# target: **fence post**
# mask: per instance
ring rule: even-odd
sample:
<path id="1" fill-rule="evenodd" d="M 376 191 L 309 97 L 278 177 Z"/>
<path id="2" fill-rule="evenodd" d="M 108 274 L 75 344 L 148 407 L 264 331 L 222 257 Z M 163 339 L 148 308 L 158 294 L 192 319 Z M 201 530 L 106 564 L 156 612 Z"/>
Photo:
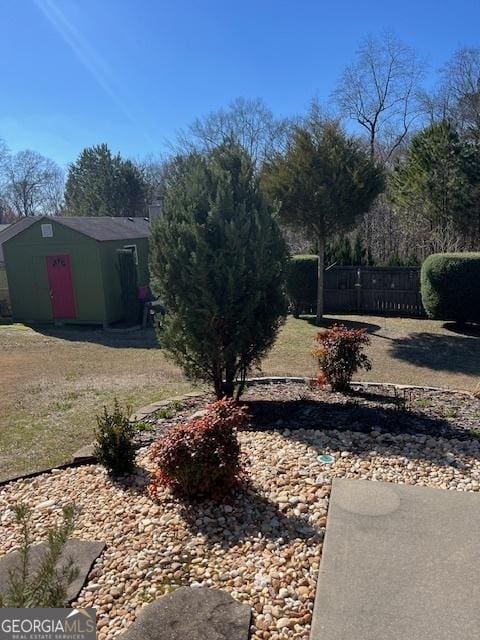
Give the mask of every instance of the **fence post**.
<path id="1" fill-rule="evenodd" d="M 361 312 L 362 304 L 361 296 L 362 294 L 361 273 L 361 269 L 360 265 L 357 269 L 357 281 L 355 285 L 357 291 L 356 302 L 356 310 L 358 313 Z"/>

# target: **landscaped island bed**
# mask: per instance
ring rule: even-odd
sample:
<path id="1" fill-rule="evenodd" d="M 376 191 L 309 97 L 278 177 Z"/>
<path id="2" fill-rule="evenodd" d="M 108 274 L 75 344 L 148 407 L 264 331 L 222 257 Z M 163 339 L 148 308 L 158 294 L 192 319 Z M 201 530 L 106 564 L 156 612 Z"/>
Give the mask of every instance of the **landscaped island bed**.
<path id="1" fill-rule="evenodd" d="M 146 491 L 150 466 L 148 445 L 138 451 L 138 472 L 123 482 L 114 482 L 98 464 L 52 472 L 32 479 L 13 482 L 0 489 L 0 554 L 14 550 L 19 540 L 12 507 L 20 501 L 33 506 L 33 539 L 42 540 L 48 528 L 59 519 L 62 506 L 73 502 L 81 508 L 74 537 L 105 541 L 108 546 L 95 565 L 75 605 L 98 607 L 98 639 L 112 638 L 126 629 L 144 604 L 179 586 L 214 586 L 230 593 L 236 599 L 251 605 L 253 612 L 253 640 L 308 638 L 332 479 L 338 477 L 379 480 L 463 491 L 480 491 L 480 442 L 472 430 L 480 414 L 480 402 L 471 396 L 416 391 L 404 402 L 384 387 L 366 388 L 349 397 L 310 389 L 304 385 L 252 386 L 244 396 L 255 417 L 251 429 L 239 434 L 249 482 L 222 502 L 199 502 L 187 507 L 163 488 L 155 501 Z M 321 463 L 317 456 L 327 453 L 335 458 L 332 464 Z M 266 418 L 268 406 L 273 411 L 270 426 Z M 192 411 L 203 403 L 189 400 Z M 350 429 L 340 416 L 350 416 Z M 174 419 L 160 422 L 159 431 Z M 357 422 L 351 421 L 352 412 L 357 412 Z"/>
<path id="2" fill-rule="evenodd" d="M 103 405 L 111 406 L 115 397 L 122 403 L 137 408 L 148 403 L 184 393 L 193 390 L 178 368 L 168 360 L 158 346 L 153 330 L 124 333 L 108 333 L 86 327 L 28 327 L 21 325 L 0 325 L 0 368 L 2 375 L 0 426 L 0 480 L 68 462 L 74 452 L 92 440 L 97 416 Z M 366 350 L 373 363 L 372 372 L 360 371 L 355 379 L 417 385 L 428 385 L 473 391 L 477 387 L 480 368 L 480 340 L 468 331 L 457 333 L 437 321 L 373 316 L 326 316 L 325 325 L 340 322 L 351 328 L 367 327 L 372 343 Z M 314 337 L 318 331 L 311 317 L 297 319 L 289 316 L 271 352 L 263 362 L 261 375 L 316 376 L 317 364 L 311 355 Z"/>

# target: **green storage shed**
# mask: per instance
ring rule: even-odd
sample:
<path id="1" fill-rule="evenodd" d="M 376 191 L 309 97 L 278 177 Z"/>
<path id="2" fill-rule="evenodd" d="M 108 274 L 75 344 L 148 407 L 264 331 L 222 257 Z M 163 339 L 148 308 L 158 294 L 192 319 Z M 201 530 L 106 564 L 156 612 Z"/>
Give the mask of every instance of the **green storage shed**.
<path id="1" fill-rule="evenodd" d="M 29 323 L 67 323 L 108 325 L 123 320 L 124 314 L 121 298 L 120 282 L 117 264 L 117 249 L 130 249 L 134 255 L 138 271 L 139 298 L 144 296 L 148 288 L 148 247 L 149 225 L 147 218 L 73 217 L 37 217 L 29 226 L 21 228 L 2 242 L 13 320 Z"/>

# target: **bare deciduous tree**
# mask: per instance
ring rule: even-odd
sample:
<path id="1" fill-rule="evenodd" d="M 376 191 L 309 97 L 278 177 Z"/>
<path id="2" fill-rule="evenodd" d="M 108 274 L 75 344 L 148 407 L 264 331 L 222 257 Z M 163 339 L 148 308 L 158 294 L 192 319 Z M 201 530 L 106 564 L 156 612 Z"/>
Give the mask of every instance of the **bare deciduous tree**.
<path id="1" fill-rule="evenodd" d="M 4 140 L 0 138 L 0 173 L 2 172 L 6 161 L 8 157 L 8 149 L 6 144 Z"/>
<path id="2" fill-rule="evenodd" d="M 5 172 L 7 163 L 9 156 L 9 152 L 6 144 L 3 139 L 0 138 L 0 224 L 4 224 L 12 222 L 12 212 L 6 200 L 6 177 Z"/>
<path id="3" fill-rule="evenodd" d="M 449 112 L 460 128 L 471 128 L 480 129 L 480 47 L 463 47 L 456 51 L 451 59 L 441 70 L 443 91 L 450 99 Z"/>
<path id="4" fill-rule="evenodd" d="M 363 42 L 358 51 L 356 61 L 345 69 L 336 89 L 333 94 L 333 98 L 343 116 L 354 120 L 366 131 L 371 155 L 388 162 L 394 153 L 402 144 L 420 113 L 417 95 L 425 66 L 414 50 L 400 41 L 389 32 L 379 38 L 369 37 Z"/>
<path id="5" fill-rule="evenodd" d="M 253 159 L 257 166 L 261 165 L 265 160 L 271 158 L 274 153 L 284 148 L 291 125 L 290 120 L 276 118 L 261 98 L 247 99 L 239 97 L 232 101 L 227 109 L 221 109 L 193 121 L 186 131 L 180 131 L 178 138 L 178 146 L 181 151 L 210 151 L 227 139 L 232 139 L 243 147 Z"/>
<path id="6" fill-rule="evenodd" d="M 456 126 L 460 132 L 467 132 L 473 130 L 480 131 L 480 47 L 464 47 L 457 50 L 452 57 L 440 70 L 440 80 L 434 89 L 428 92 L 424 91 L 419 94 L 421 106 L 429 124 L 447 120 Z"/>
<path id="7" fill-rule="evenodd" d="M 44 214 L 51 215 L 58 215 L 61 211 L 63 198 L 64 178 L 63 172 L 55 162 L 31 150 L 26 150 L 18 153 L 8 159 L 5 168 L 5 200 L 17 216 L 28 216 Z"/>
<path id="8" fill-rule="evenodd" d="M 166 175 L 169 165 L 169 160 L 164 156 L 150 154 L 140 159 L 135 160 L 134 165 L 140 170 L 146 185 L 146 196 L 147 204 L 154 204 L 162 201 L 163 191 Z"/>
<path id="9" fill-rule="evenodd" d="M 426 121 L 427 126 L 445 120 L 451 120 L 451 115 L 453 111 L 454 102 L 451 93 L 447 87 L 441 85 L 430 91 L 421 90 L 418 95 L 419 102 L 423 117 Z"/>

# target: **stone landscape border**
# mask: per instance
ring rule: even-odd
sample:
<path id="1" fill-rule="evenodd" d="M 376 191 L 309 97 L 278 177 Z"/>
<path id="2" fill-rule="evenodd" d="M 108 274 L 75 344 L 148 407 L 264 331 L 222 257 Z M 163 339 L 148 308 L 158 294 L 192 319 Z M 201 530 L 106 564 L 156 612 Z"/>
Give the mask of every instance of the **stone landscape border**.
<path id="1" fill-rule="evenodd" d="M 85 460 L 72 460 L 72 461 L 62 464 L 57 465 L 53 467 L 49 467 L 19 475 L 6 478 L 7 479 L 0 480 L 0 488 L 14 482 L 23 480 L 32 479 L 38 476 L 45 474 L 54 472 L 58 472 L 65 469 L 74 468 L 88 464 L 92 463 Z"/>
<path id="2" fill-rule="evenodd" d="M 83 447 L 76 452 L 70 462 L 15 476 L 0 480 L 0 488 L 14 482 L 34 478 L 41 475 L 58 471 L 90 464 L 94 464 L 98 461 L 93 453 L 93 442 Z M 372 387 L 384 387 L 402 390 L 411 390 L 429 391 L 467 396 L 473 399 L 478 399 L 477 395 L 469 391 L 430 386 L 412 385 L 370 381 L 352 381 L 351 384 L 355 386 Z M 195 391 L 145 405 L 134 412 L 130 418 L 131 421 L 140 421 L 152 416 L 161 409 L 170 405 L 174 402 L 180 402 L 194 398 L 199 398 L 207 394 L 203 391 Z M 313 380 L 309 377 L 297 376 L 261 376 L 263 377 L 248 378 L 244 381 L 247 387 L 258 385 L 298 383 L 308 384 Z M 138 448 L 144 446 L 139 444 Z"/>
<path id="3" fill-rule="evenodd" d="M 140 421 L 151 416 L 161 409 L 167 407 L 173 403 L 184 401 L 191 398 L 202 397 L 206 393 L 201 391 L 195 392 L 196 391 L 177 396 L 176 396 L 160 401 L 155 402 L 144 406 L 135 411 L 130 418 L 130 421 Z"/>
<path id="4" fill-rule="evenodd" d="M 367 381 L 353 381 L 349 384 L 353 386 L 388 387 L 399 389 L 411 389 L 425 391 L 431 391 L 443 393 L 459 394 L 474 398 L 478 398 L 474 393 L 464 390 L 430 386 L 403 384 L 385 382 Z M 250 378 L 245 381 L 246 386 L 253 386 L 256 384 L 293 383 L 302 383 L 309 384 L 312 380 L 312 378 L 297 376 L 266 376 L 264 377 Z"/>

